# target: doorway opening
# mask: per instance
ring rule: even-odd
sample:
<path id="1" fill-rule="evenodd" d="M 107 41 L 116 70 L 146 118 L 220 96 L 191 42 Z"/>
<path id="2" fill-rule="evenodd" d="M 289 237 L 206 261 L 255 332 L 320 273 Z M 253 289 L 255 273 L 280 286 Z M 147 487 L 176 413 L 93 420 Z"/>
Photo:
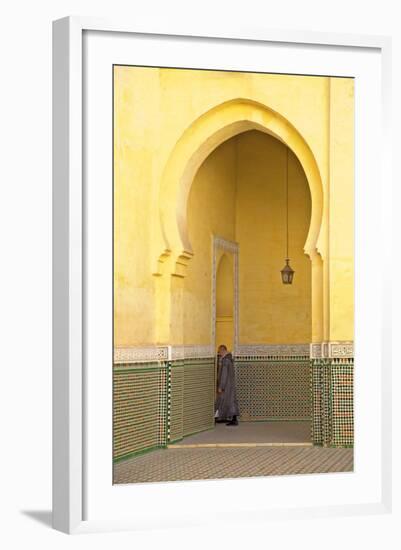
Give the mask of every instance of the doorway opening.
<path id="1" fill-rule="evenodd" d="M 311 200 L 308 182 L 297 157 L 278 139 L 257 130 L 250 130 L 223 142 L 205 159 L 195 176 L 188 199 L 187 212 L 190 239 L 194 254 L 184 281 L 185 327 L 190 334 L 194 317 L 202 327 L 210 327 L 210 321 L 203 324 L 202 313 L 208 314 L 211 319 L 212 341 L 215 353 L 219 344 L 225 344 L 234 357 L 237 392 L 240 409 L 240 426 L 230 428 L 222 424 L 178 441 L 175 445 L 228 445 L 232 444 L 289 445 L 311 445 L 311 409 L 309 343 L 311 339 L 311 263 L 303 248 L 310 224 Z M 285 253 L 286 186 L 285 182 L 287 153 L 289 157 L 288 173 L 290 253 L 296 273 L 293 285 L 282 285 L 280 273 Z M 210 309 L 199 306 L 199 296 L 210 301 Z M 212 296 L 208 298 L 209 283 L 212 279 Z M 194 306 L 200 309 L 193 315 Z M 214 244 L 210 248 L 210 235 Z M 205 340 L 209 339 L 206 328 Z"/>

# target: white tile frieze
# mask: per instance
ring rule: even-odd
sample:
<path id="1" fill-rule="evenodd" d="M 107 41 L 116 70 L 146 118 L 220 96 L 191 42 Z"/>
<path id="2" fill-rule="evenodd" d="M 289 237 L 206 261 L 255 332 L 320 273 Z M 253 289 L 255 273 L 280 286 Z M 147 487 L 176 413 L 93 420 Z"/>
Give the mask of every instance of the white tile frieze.
<path id="1" fill-rule="evenodd" d="M 314 343 L 310 344 L 310 354 L 311 358 L 354 358 L 354 343 L 351 341 L 333 341 L 329 342 Z"/>
<path id="2" fill-rule="evenodd" d="M 273 356 L 281 357 L 302 356 L 309 356 L 310 350 L 310 344 L 250 344 L 248 345 L 238 345 L 235 349 L 235 356 L 238 357 L 244 356 L 248 357 Z"/>
<path id="3" fill-rule="evenodd" d="M 354 344 L 350 340 L 346 342 L 329 342 L 328 344 L 329 348 L 328 353 L 329 353 L 329 357 L 334 358 L 350 358 L 354 356 Z"/>
<path id="4" fill-rule="evenodd" d="M 213 346 L 209 345 L 185 345 L 183 346 L 172 346 L 171 349 L 172 350 L 171 357 L 172 360 L 178 359 L 191 358 L 201 358 L 210 357 L 214 356 Z"/>
<path id="5" fill-rule="evenodd" d="M 176 360 L 188 358 L 199 358 L 212 357 L 214 354 L 213 346 L 209 345 L 197 345 L 169 346 L 141 346 L 125 348 L 114 348 L 114 364 L 132 363 L 155 362 L 159 361 Z"/>
<path id="6" fill-rule="evenodd" d="M 115 348 L 114 351 L 114 363 L 128 363 L 162 361 L 168 359 L 168 346 L 145 346 L 143 347 Z"/>
<path id="7" fill-rule="evenodd" d="M 354 345 L 352 341 L 337 341 L 333 342 L 328 342 L 304 344 L 247 344 L 237 345 L 234 350 L 235 357 L 256 357 L 271 356 L 282 357 L 309 356 L 313 358 L 353 358 L 354 354 Z M 215 354 L 214 345 L 192 345 L 170 346 L 150 346 L 123 348 L 115 348 L 114 353 L 114 363 L 137 363 L 198 358 L 213 357 Z"/>

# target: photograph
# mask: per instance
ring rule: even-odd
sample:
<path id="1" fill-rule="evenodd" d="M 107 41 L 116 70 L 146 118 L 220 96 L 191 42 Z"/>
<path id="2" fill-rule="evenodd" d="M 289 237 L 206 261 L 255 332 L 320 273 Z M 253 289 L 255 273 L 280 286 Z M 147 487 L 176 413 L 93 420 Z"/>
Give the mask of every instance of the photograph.
<path id="1" fill-rule="evenodd" d="M 112 70 L 113 156 L 113 357 L 109 368 L 113 383 L 113 484 L 125 484 L 353 472 L 354 420 L 353 416 L 354 382 L 354 78 L 326 75 L 288 74 L 113 64 Z"/>
<path id="2" fill-rule="evenodd" d="M 115 545 L 144 550 L 252 549 L 267 546 L 287 550 L 400 548 L 401 498 L 400 462 L 401 369 L 395 367 L 401 330 L 401 285 L 397 284 L 401 193 L 398 159 L 401 144 L 401 51 L 399 1 L 367 7 L 362 0 L 329 6 L 316 0 L 278 2 L 205 0 L 201 3 L 70 0 L 31 2 L 16 0 L 3 8 L 3 135 L 2 184 L 4 346 L 2 391 L 2 547 L 7 550 L 35 547 L 45 550 L 109 549 Z"/>

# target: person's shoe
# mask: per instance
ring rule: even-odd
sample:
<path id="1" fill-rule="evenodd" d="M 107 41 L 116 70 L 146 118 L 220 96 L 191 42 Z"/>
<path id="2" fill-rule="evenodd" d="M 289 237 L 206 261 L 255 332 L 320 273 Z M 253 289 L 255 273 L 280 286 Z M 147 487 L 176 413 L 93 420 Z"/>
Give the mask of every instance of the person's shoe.
<path id="1" fill-rule="evenodd" d="M 216 418 L 215 421 L 215 423 L 226 423 L 226 419 L 220 419 Z"/>
<path id="2" fill-rule="evenodd" d="M 232 417 L 234 418 L 230 421 L 225 424 L 228 426 L 238 426 L 238 421 L 236 417 Z"/>

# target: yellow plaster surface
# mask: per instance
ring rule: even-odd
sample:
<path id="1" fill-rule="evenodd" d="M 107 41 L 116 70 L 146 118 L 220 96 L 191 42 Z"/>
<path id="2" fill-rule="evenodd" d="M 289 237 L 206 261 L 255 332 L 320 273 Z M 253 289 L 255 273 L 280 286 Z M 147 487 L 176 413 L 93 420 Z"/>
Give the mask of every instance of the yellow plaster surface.
<path id="1" fill-rule="evenodd" d="M 349 79 L 130 67 L 114 67 L 115 124 L 114 135 L 114 345 L 123 347 L 161 343 L 209 344 L 211 335 L 211 234 L 238 241 L 240 248 L 240 343 L 304 342 L 325 339 L 353 340 L 353 81 Z M 290 157 L 290 259 L 296 272 L 293 287 L 283 287 L 278 277 L 284 258 L 283 241 L 283 143 L 290 146 L 292 153 Z"/>
<path id="2" fill-rule="evenodd" d="M 238 161 L 237 224 L 236 240 L 240 243 L 239 269 L 241 306 L 240 311 L 240 341 L 245 344 L 290 342 L 299 343 L 311 341 L 311 262 L 303 250 L 310 222 L 310 193 L 304 173 L 294 154 L 289 153 L 288 180 L 289 251 L 290 264 L 295 271 L 293 285 L 282 285 L 280 270 L 285 265 L 286 251 L 286 147 L 276 139 L 259 132 L 249 132 L 238 137 Z"/>

